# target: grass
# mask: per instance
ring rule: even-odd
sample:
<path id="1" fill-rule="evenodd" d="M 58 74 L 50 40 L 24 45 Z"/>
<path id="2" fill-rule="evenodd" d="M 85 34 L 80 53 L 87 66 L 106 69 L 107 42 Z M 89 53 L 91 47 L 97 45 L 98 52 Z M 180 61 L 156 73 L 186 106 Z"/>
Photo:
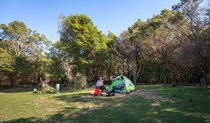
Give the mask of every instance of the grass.
<path id="1" fill-rule="evenodd" d="M 95 89 L 91 88 L 85 90 L 69 91 L 64 91 L 57 94 L 50 94 L 36 95 L 32 94 L 32 88 L 0 89 L 0 122 L 4 123 L 9 122 L 19 123 L 36 122 L 44 123 L 49 122 L 64 123 L 68 122 L 77 123 L 84 122 L 99 123 L 133 123 L 146 122 L 153 123 L 151 122 L 160 123 L 166 122 L 175 123 L 184 123 L 188 122 L 195 123 L 205 123 L 210 122 L 210 90 L 208 89 L 204 90 L 193 87 L 174 87 L 174 88 L 163 86 L 143 86 L 139 86 L 137 87 L 139 90 L 132 93 L 128 95 L 124 96 L 118 95 L 114 97 L 110 97 L 102 96 L 96 97 L 92 96 L 93 90 Z"/>

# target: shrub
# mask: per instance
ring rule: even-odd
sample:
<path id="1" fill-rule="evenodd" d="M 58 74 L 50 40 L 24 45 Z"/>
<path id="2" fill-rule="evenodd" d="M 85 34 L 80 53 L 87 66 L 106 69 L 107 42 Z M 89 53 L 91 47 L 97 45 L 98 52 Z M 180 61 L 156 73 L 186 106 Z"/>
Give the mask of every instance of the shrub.
<path id="1" fill-rule="evenodd" d="M 74 85 L 76 89 L 83 89 L 87 87 L 87 83 L 85 75 L 79 74 L 77 74 L 75 78 L 75 80 Z"/>
<path id="2" fill-rule="evenodd" d="M 42 84 L 37 90 L 36 87 L 33 91 L 33 93 L 38 94 L 51 93 L 55 93 L 56 91 L 57 90 L 53 87 L 52 87 L 47 84 Z"/>

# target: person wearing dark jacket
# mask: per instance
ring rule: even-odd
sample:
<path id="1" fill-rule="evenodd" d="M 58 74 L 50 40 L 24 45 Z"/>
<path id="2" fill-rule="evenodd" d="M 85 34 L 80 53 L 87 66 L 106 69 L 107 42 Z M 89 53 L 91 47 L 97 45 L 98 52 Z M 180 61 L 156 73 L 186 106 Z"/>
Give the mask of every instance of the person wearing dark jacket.
<path id="1" fill-rule="evenodd" d="M 119 85 L 115 86 L 113 86 L 112 90 L 109 92 L 108 92 L 107 96 L 111 96 L 109 95 L 114 96 L 115 96 L 115 90 L 123 90 L 124 88 L 125 82 L 123 76 L 121 76 L 120 79 L 121 81 Z"/>

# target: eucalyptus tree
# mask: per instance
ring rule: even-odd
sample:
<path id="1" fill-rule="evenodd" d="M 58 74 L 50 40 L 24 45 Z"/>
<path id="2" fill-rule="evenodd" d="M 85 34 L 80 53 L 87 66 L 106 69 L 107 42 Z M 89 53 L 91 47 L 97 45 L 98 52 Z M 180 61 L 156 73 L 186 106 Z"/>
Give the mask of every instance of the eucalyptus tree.
<path id="1" fill-rule="evenodd" d="M 116 44 L 118 41 L 119 40 L 117 36 L 113 33 L 109 31 L 108 35 L 107 36 L 108 43 L 107 44 L 108 48 L 109 49 L 105 50 L 104 56 L 103 54 L 102 58 L 103 56 L 104 66 L 106 69 L 107 76 L 109 81 L 111 81 L 111 76 L 116 76 L 120 74 L 115 73 L 117 72 L 115 71 L 119 69 L 117 68 L 116 67 L 118 63 L 118 59 L 120 59 L 116 56 L 115 52 L 116 54 L 115 49 L 116 51 Z"/>
<path id="2" fill-rule="evenodd" d="M 44 48 L 45 50 L 49 43 L 48 39 L 43 35 L 42 35 L 35 31 L 32 32 L 23 22 L 15 21 L 8 24 L 9 25 L 2 24 L 0 25 L 2 31 L 1 33 L 1 37 L 2 41 L 1 42 L 7 52 L 11 54 L 14 58 L 15 63 L 14 64 L 14 70 L 10 76 L 11 80 L 11 85 L 15 87 L 18 83 L 19 79 L 25 79 L 30 78 L 32 71 L 34 70 L 36 74 L 38 60 L 38 56 L 43 55 Z M 36 77 L 34 77 L 34 82 L 36 81 Z"/>
<path id="3" fill-rule="evenodd" d="M 53 44 L 55 46 L 50 49 L 51 52 L 50 57 L 52 61 L 51 62 L 51 67 L 50 65 L 51 70 L 50 71 L 52 79 L 57 81 L 58 82 L 64 83 L 64 86 L 74 85 L 74 79 L 76 75 L 75 68 L 74 70 L 74 65 L 72 63 L 72 58 L 68 56 L 68 54 L 67 52 L 63 50 L 62 43 L 63 42 L 59 41 Z M 56 80 L 57 79 L 59 80 Z"/>
<path id="4" fill-rule="evenodd" d="M 107 49 L 107 41 L 104 35 L 97 28 L 89 17 L 83 14 L 77 14 L 75 15 L 71 15 L 66 17 L 64 16 L 61 17 L 61 21 L 59 31 L 60 33 L 61 49 L 68 53 L 68 58 L 69 56 L 72 60 L 73 59 L 71 64 L 75 65 L 74 69 L 79 72 L 83 74 L 87 75 L 91 72 L 96 80 L 97 79 L 98 73 L 98 65 L 96 64 L 103 64 L 101 60 L 100 61 L 101 53 L 101 52 Z"/>
<path id="5" fill-rule="evenodd" d="M 1 32 L 1 36 L 3 45 L 7 45 L 8 46 L 8 50 L 12 52 L 16 57 L 21 56 L 19 55 L 23 54 L 23 51 L 25 47 L 28 43 L 28 42 L 27 38 L 28 39 L 31 33 L 31 31 L 23 22 L 16 21 L 9 23 L 8 26 L 4 24 L 1 24 L 0 28 L 1 28 L 3 32 Z"/>
<path id="6" fill-rule="evenodd" d="M 131 76 L 134 78 L 134 82 L 136 85 L 136 82 L 139 77 L 143 72 L 145 67 L 144 65 L 145 61 L 144 53 L 145 45 L 143 45 L 147 36 L 146 31 L 146 23 L 139 19 L 138 20 L 138 21 L 134 23 L 131 27 L 128 28 L 128 31 L 123 31 L 125 32 L 121 33 L 119 40 L 116 45 L 118 53 L 117 55 L 121 58 L 121 61 L 118 62 L 123 66 L 122 71 L 124 75 L 125 73 L 125 67 L 127 71 L 128 76 L 130 73 L 134 76 Z"/>
<path id="7" fill-rule="evenodd" d="M 60 50 L 57 48 L 60 42 L 59 41 L 55 43 L 54 43 L 52 47 L 49 49 L 50 53 L 49 55 L 48 53 L 48 57 L 49 61 L 47 67 L 47 73 L 49 73 L 49 77 L 50 77 L 52 83 L 63 83 L 65 87 L 68 84 L 67 77 L 69 77 L 69 74 L 64 70 L 69 69 L 68 66 L 64 66 L 64 63 L 66 63 L 64 59 L 65 53 L 61 50 Z M 68 79 L 71 81 L 71 78 Z"/>
<path id="8" fill-rule="evenodd" d="M 129 35 L 130 36 L 128 31 L 124 31 L 120 34 L 118 42 L 115 43 L 116 48 L 114 50 L 115 58 L 116 56 L 115 61 L 117 62 L 116 67 L 118 69 L 116 69 L 117 74 L 121 74 L 129 76 L 130 72 L 129 69 L 130 71 L 129 67 L 131 66 L 130 64 L 131 60 L 129 59 L 129 55 L 131 55 L 132 48 L 133 46 L 132 47 L 131 43 L 129 39 Z"/>
<path id="9" fill-rule="evenodd" d="M 28 68 L 26 64 L 21 64 L 22 60 L 25 59 L 24 56 L 24 50 L 26 45 L 28 45 L 27 40 L 28 37 L 30 36 L 31 30 L 27 28 L 27 27 L 23 22 L 16 21 L 9 23 L 8 26 L 2 23 L 0 27 L 2 31 L 1 34 L 2 41 L 1 42 L 4 47 L 4 51 L 5 49 L 14 59 L 13 72 L 9 74 L 7 74 L 11 80 L 9 81 L 11 81 L 10 85 L 12 86 L 16 86 L 17 84 L 16 80 L 17 81 L 18 80 L 17 76 L 18 76 L 25 71 L 27 71 L 27 69 L 23 71 L 21 71 L 25 68 Z"/>
<path id="10" fill-rule="evenodd" d="M 51 46 L 51 41 L 46 38 L 46 36 L 41 34 L 36 31 L 33 31 L 28 40 L 28 41 L 30 45 L 28 46 L 26 52 L 27 50 L 26 54 L 31 62 L 32 62 L 33 66 L 34 74 L 34 81 L 36 84 L 37 80 L 37 79 L 41 79 L 41 77 L 46 77 L 46 74 L 43 73 L 45 73 L 44 70 L 43 72 L 44 68 L 42 68 L 43 69 L 42 72 L 41 72 L 41 67 L 43 67 L 41 64 L 45 65 L 47 61 L 46 55 L 48 51 L 50 46 Z M 37 78 L 37 73 L 39 74 L 39 78 Z M 42 63 L 46 62 L 45 63 L 45 64 Z"/>
<path id="11" fill-rule="evenodd" d="M 171 78 L 171 81 L 174 81 L 173 74 L 174 74 L 176 61 L 174 55 L 175 55 L 175 51 L 177 47 L 177 43 L 174 41 L 174 37 L 172 33 L 173 32 L 168 31 L 168 30 L 166 27 L 168 23 L 168 22 L 174 15 L 173 11 L 172 11 L 165 9 L 164 10 L 163 9 L 159 15 L 152 16 L 154 17 L 147 21 L 149 25 L 153 30 L 152 29 L 153 37 L 151 41 L 150 40 L 151 49 L 153 49 L 155 55 L 156 69 L 154 69 L 159 71 L 159 82 L 163 82 L 165 85 Z"/>
<path id="12" fill-rule="evenodd" d="M 202 7 L 201 4 L 204 0 L 191 0 L 189 1 L 181 0 L 181 2 L 174 6 L 173 5 L 173 10 L 181 12 L 184 16 L 185 17 L 184 19 L 177 22 L 172 26 L 171 25 L 169 26 L 171 30 L 173 30 L 174 34 L 182 49 L 186 51 L 187 52 L 189 56 L 189 60 L 191 60 L 192 61 L 196 71 L 201 71 L 199 72 L 209 84 L 209 80 L 208 75 L 210 72 L 210 50 L 209 29 L 209 21 L 208 23 L 209 16 L 208 11 L 206 11 L 205 7 Z"/>
<path id="13" fill-rule="evenodd" d="M 0 60 L 1 58 L 0 63 L 0 86 L 4 84 L 2 83 L 6 82 L 2 79 L 5 78 L 5 75 L 9 75 L 8 74 L 13 72 L 14 70 L 14 62 L 15 64 L 14 58 L 8 51 L 7 53 L 7 49 L 6 51 L 2 45 L 2 42 L 0 42 Z"/>

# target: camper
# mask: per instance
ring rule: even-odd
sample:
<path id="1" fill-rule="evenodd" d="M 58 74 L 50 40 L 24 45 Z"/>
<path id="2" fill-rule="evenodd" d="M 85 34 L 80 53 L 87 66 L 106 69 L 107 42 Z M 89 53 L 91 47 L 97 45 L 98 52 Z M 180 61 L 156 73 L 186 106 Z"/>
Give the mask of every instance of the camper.
<path id="1" fill-rule="evenodd" d="M 135 87 L 131 80 L 125 76 L 123 76 L 124 80 L 125 83 L 124 88 L 123 90 L 115 90 L 118 92 L 127 94 L 135 90 Z M 115 86 L 119 85 L 121 80 L 120 79 L 121 76 L 119 76 L 115 78 L 112 82 L 108 89 L 108 93 L 109 92 L 112 90 L 113 86 Z"/>

